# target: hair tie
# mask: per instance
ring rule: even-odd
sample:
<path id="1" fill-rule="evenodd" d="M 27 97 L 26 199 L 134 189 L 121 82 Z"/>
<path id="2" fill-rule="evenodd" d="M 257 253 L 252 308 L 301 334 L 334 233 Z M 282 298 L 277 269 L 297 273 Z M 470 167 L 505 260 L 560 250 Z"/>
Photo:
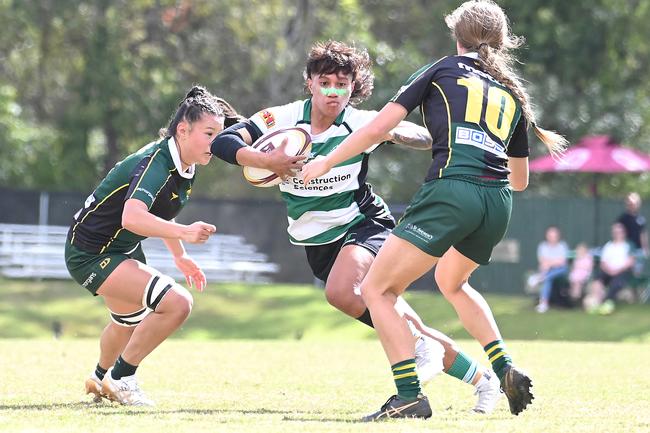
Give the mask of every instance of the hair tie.
<path id="1" fill-rule="evenodd" d="M 483 46 L 490 46 L 486 43 L 482 43 L 481 44 L 480 43 L 478 47 L 479 51 Z"/>

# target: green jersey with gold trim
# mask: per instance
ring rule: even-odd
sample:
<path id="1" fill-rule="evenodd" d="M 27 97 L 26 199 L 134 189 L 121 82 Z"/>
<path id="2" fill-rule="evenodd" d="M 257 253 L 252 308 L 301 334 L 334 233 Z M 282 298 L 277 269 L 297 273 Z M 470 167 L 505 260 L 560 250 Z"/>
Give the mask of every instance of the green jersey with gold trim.
<path id="1" fill-rule="evenodd" d="M 508 88 L 481 69 L 476 53 L 469 53 L 464 55 L 445 57 L 434 63 L 427 65 L 412 75 L 391 101 L 402 105 L 409 112 L 419 106 L 425 125 L 433 139 L 432 154 L 433 160 L 425 181 L 444 177 L 466 175 L 508 181 L 507 157 L 527 157 L 529 153 L 525 119 L 522 114 L 521 105 Z"/>
<path id="2" fill-rule="evenodd" d="M 159 141 L 150 143 L 120 162 L 111 170 L 85 202 L 84 207 L 76 213 L 69 236 L 73 245 L 89 253 L 120 252 L 127 252 L 135 248 L 144 237 L 124 229 L 121 224 L 125 201 L 132 198 L 144 202 L 152 214 L 166 220 L 172 220 L 185 205 L 190 195 L 195 173 L 194 164 L 183 173 L 180 158 L 173 138 L 166 138 Z"/>
<path id="3" fill-rule="evenodd" d="M 376 144 L 362 154 L 354 157 L 332 168 L 330 172 L 306 185 L 299 176 L 291 177 L 278 186 L 287 207 L 289 225 L 287 230 L 292 243 L 298 245 L 319 245 L 331 243 L 343 237 L 351 227 L 367 217 L 378 218 L 392 218 L 386 205 L 381 198 L 373 193 L 370 185 L 366 183 L 369 154 L 379 145 Z M 357 109 L 348 105 L 327 130 L 319 134 L 313 134 L 311 128 L 311 98 L 262 110 L 248 119 L 264 134 L 280 128 L 297 126 L 304 129 L 312 137 L 312 150 L 307 160 L 316 160 L 324 157 L 334 150 L 339 144 L 355 130 L 368 123 L 376 116 L 377 112 Z"/>

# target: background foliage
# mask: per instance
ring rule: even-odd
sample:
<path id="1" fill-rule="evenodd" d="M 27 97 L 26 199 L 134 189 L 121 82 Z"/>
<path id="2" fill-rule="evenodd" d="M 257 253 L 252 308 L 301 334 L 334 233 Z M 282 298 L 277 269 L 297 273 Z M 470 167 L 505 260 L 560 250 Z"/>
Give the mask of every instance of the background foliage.
<path id="1" fill-rule="evenodd" d="M 395 0 L 248 0 L 235 2 L 222 0 L 0 0 L 0 165 L 0 185 L 57 190 L 89 190 L 118 159 L 156 137 L 156 131 L 164 125 L 182 96 L 193 83 L 199 83 L 231 101 L 244 114 L 304 97 L 302 72 L 305 55 L 313 41 L 331 38 L 352 42 L 368 49 L 375 62 L 376 87 L 373 97 L 362 106 L 378 110 L 412 72 L 433 58 L 452 53 L 454 47 L 442 18 L 461 2 L 457 1 Z M 525 2 L 505 0 L 498 2 L 507 10 L 514 32 L 526 36 L 528 44 L 518 52 L 521 73 L 528 81 L 543 126 L 563 132 L 573 143 L 585 134 L 606 133 L 631 146 L 649 151 L 650 86 L 643 73 L 649 68 L 650 3 L 638 0 L 530 0 Z M 406 202 L 424 175 L 429 159 L 428 154 L 387 147 L 375 153 L 370 179 L 389 200 Z M 267 196 L 271 192 L 252 189 L 242 181 L 238 168 L 216 161 L 202 171 L 196 192 L 213 197 Z M 583 176 L 553 176 L 532 184 L 531 194 L 589 194 L 590 178 Z M 650 186 L 645 176 L 617 176 L 601 180 L 600 191 L 609 196 L 624 188 L 636 189 L 649 196 Z M 543 147 L 533 140 L 533 155 L 542 155 Z"/>

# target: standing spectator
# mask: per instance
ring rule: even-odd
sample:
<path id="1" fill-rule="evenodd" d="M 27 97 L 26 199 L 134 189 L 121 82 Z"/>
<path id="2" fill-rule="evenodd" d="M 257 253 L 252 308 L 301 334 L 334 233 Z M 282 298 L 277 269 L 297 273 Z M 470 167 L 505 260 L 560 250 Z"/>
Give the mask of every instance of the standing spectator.
<path id="1" fill-rule="evenodd" d="M 568 246 L 561 238 L 561 233 L 558 227 L 554 226 L 550 226 L 546 229 L 545 236 L 545 240 L 538 245 L 537 252 L 539 274 L 542 280 L 539 303 L 536 308 L 537 313 L 545 313 L 549 308 L 549 302 L 551 295 L 554 282 L 559 278 L 566 277 L 568 270 L 567 262 L 568 254 Z"/>
<path id="2" fill-rule="evenodd" d="M 642 263 L 642 258 L 647 257 L 649 252 L 648 239 L 648 235 L 646 229 L 646 221 L 645 217 L 639 214 L 640 209 L 642 202 L 638 193 L 632 192 L 627 195 L 625 201 L 626 211 L 618 217 L 617 222 L 621 223 L 624 227 L 627 235 L 627 241 L 631 243 L 633 248 L 635 249 L 634 254 L 639 264 Z M 639 266 L 634 271 L 640 271 Z"/>
<path id="3" fill-rule="evenodd" d="M 590 294 L 585 300 L 585 308 L 591 312 L 599 312 L 602 314 L 611 314 L 614 309 L 614 301 L 618 292 L 629 282 L 631 271 L 634 265 L 633 248 L 630 243 L 626 240 L 626 234 L 624 226 L 620 223 L 614 223 L 612 226 L 612 240 L 606 243 L 601 252 L 599 276 L 590 289 Z M 607 293 L 605 297 L 605 288 L 607 288 Z M 602 298 L 606 301 L 601 304 Z"/>

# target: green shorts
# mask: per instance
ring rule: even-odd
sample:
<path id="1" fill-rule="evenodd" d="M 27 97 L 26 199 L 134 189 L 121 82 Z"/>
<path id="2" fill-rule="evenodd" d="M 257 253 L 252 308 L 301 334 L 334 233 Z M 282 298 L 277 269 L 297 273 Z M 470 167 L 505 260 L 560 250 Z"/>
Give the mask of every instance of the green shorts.
<path id="1" fill-rule="evenodd" d="M 96 297 L 98 289 L 119 264 L 128 259 L 134 259 L 146 264 L 145 256 L 140 244 L 133 250 L 127 253 L 111 252 L 101 254 L 93 253 L 88 253 L 70 244 L 68 239 L 65 248 L 65 257 L 66 265 L 70 273 L 74 280 L 89 291 Z"/>
<path id="2" fill-rule="evenodd" d="M 509 185 L 500 181 L 482 181 L 459 177 L 432 180 L 422 185 L 392 233 L 397 236 L 411 243 L 429 255 L 440 257 L 453 245 L 464 256 L 479 264 L 488 264 L 494 246 L 504 237 L 510 219 L 512 204 L 512 191 Z"/>

